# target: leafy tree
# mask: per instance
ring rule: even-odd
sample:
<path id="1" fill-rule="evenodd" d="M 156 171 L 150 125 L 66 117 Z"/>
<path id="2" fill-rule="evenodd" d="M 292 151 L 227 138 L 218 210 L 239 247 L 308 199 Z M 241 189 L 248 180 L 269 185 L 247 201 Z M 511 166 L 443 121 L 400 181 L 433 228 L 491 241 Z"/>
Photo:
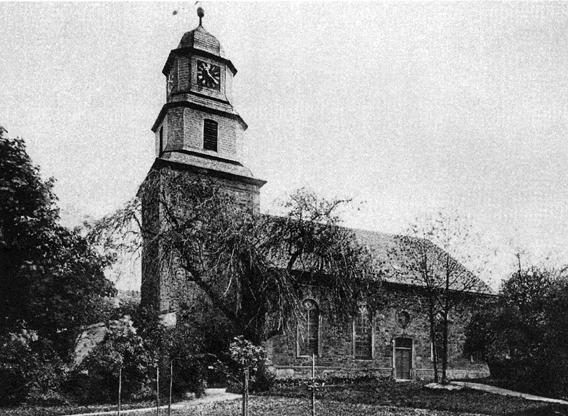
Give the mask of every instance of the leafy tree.
<path id="1" fill-rule="evenodd" d="M 54 179 L 45 181 L 41 179 L 38 167 L 33 164 L 26 150 L 23 140 L 5 137 L 6 130 L 0 129 L 0 271 L 0 333 L 16 333 L 23 328 L 36 331 L 39 337 L 53 342 L 57 351 L 62 354 L 70 353 L 77 333 L 82 325 L 97 321 L 104 306 L 104 298 L 115 293 L 112 284 L 104 278 L 103 270 L 109 260 L 97 254 L 77 230 L 70 231 L 58 224 L 59 212 L 53 192 Z"/>
<path id="2" fill-rule="evenodd" d="M 340 226 L 338 211 L 347 201 L 339 200 L 324 200 L 305 190 L 295 192 L 283 206 L 287 214 L 281 217 L 258 215 L 239 203 L 238 197 L 205 177 L 193 179 L 182 173 L 169 169 L 163 169 L 149 174 L 139 193 L 147 203 L 143 207 L 140 199 L 136 199 L 115 215 L 104 219 L 92 228 L 93 239 L 114 250 L 125 248 L 125 241 L 137 241 L 149 252 L 153 250 L 156 256 L 151 262 L 173 274 L 174 267 L 183 269 L 186 282 L 203 293 L 203 308 L 208 305 L 223 316 L 233 329 L 232 336 L 243 335 L 257 345 L 262 341 L 285 330 L 302 314 L 301 301 L 306 285 L 315 284 L 325 286 L 329 307 L 329 316 L 345 316 L 355 309 L 358 301 L 369 295 L 376 281 L 371 257 L 364 248 L 358 245 L 352 232 Z M 136 226 L 140 226 L 140 232 L 136 238 L 131 237 Z"/>
<path id="3" fill-rule="evenodd" d="M 242 395 L 243 399 L 242 406 L 243 411 L 242 412 L 243 416 L 248 415 L 249 380 L 254 377 L 257 370 L 263 366 L 266 356 L 266 354 L 263 348 L 255 345 L 241 336 L 233 338 L 235 340 L 231 343 L 230 348 L 231 359 L 239 368 L 242 373 Z"/>
<path id="4" fill-rule="evenodd" d="M 568 278 L 555 270 L 550 270 L 534 267 L 515 272 L 503 285 L 499 302 L 494 308 L 479 313 L 468 327 L 466 347 L 469 351 L 481 353 L 488 363 L 493 377 L 509 380 L 511 387 L 542 394 L 563 394 L 568 386 L 568 336 L 565 329 L 568 322 Z"/>
<path id="5" fill-rule="evenodd" d="M 0 405 L 13 405 L 25 401 L 43 404 L 58 404 L 65 401 L 60 392 L 62 384 L 65 378 L 65 365 L 47 342 L 40 340 L 35 332 L 23 329 L 21 331 L 0 336 Z"/>
<path id="6" fill-rule="evenodd" d="M 169 380 L 172 376 L 172 395 L 179 397 L 184 393 L 190 391 L 201 395 L 204 391 L 203 381 L 205 377 L 204 370 L 204 363 L 208 361 L 209 357 L 203 353 L 204 332 L 200 331 L 194 316 L 183 310 L 178 316 L 175 327 L 164 325 L 158 316 L 151 310 L 140 308 L 134 318 L 134 324 L 143 340 L 149 361 L 148 374 L 150 378 L 155 379 L 157 365 L 162 379 Z M 161 395 L 166 397 L 169 393 L 169 383 L 160 382 Z"/>
<path id="7" fill-rule="evenodd" d="M 473 301 L 472 293 L 490 292 L 487 286 L 470 270 L 463 266 L 479 264 L 478 253 L 473 250 L 475 235 L 470 224 L 458 215 L 440 212 L 417 220 L 409 229 L 406 235 L 396 236 L 397 244 L 389 254 L 392 269 L 405 274 L 416 284 L 423 287 L 427 300 L 427 315 L 429 320 L 430 336 L 433 346 L 433 361 L 435 381 L 439 381 L 438 371 L 441 365 L 441 382 L 448 382 L 447 375 L 449 342 L 449 327 L 452 312 L 466 300 Z"/>
<path id="8" fill-rule="evenodd" d="M 149 396 L 151 392 L 148 387 L 150 384 L 149 369 L 152 365 L 152 359 L 150 353 L 142 337 L 138 335 L 132 321 L 128 316 L 117 320 L 110 321 L 108 330 L 103 341 L 87 356 L 75 370 L 70 380 L 70 390 L 83 402 L 113 402 L 118 398 L 119 372 L 121 372 L 123 388 L 122 392 L 123 398 L 141 398 Z"/>

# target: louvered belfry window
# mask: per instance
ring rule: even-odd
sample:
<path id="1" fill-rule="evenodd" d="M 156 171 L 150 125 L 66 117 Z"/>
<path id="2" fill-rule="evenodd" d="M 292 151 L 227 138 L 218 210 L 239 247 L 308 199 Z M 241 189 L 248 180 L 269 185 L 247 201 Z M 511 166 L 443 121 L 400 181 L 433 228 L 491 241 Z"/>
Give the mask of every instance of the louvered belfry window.
<path id="1" fill-rule="evenodd" d="M 205 119 L 204 122 L 204 149 L 206 150 L 217 151 L 218 147 L 217 145 L 218 141 L 218 123 L 212 120 Z"/>

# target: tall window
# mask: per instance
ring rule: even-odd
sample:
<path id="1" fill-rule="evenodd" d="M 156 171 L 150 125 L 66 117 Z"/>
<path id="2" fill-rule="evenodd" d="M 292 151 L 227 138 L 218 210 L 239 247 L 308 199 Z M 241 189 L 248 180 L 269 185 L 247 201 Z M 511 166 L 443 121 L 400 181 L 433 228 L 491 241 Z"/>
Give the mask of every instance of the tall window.
<path id="1" fill-rule="evenodd" d="M 218 123 L 212 120 L 205 119 L 204 124 L 203 137 L 204 149 L 207 150 L 217 151 L 218 133 Z"/>
<path id="2" fill-rule="evenodd" d="M 357 359 L 372 359 L 372 322 L 367 307 L 364 306 L 359 308 L 357 315 L 354 320 L 353 330 L 354 350 L 354 357 Z"/>
<path id="3" fill-rule="evenodd" d="M 305 320 L 303 323 L 303 327 L 299 327 L 298 333 L 299 355 L 304 356 L 310 356 L 313 354 L 318 355 L 319 345 L 319 311 L 317 303 L 314 300 L 308 299 L 303 302 Z"/>

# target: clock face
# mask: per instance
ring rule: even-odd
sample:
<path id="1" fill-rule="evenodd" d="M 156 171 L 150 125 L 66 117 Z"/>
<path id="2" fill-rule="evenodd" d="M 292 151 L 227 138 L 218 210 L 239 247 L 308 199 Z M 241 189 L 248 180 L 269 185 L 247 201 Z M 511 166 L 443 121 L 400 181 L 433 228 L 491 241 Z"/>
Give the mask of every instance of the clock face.
<path id="1" fill-rule="evenodd" d="M 220 90 L 220 67 L 206 62 L 197 61 L 197 83 L 201 86 L 218 90 Z"/>

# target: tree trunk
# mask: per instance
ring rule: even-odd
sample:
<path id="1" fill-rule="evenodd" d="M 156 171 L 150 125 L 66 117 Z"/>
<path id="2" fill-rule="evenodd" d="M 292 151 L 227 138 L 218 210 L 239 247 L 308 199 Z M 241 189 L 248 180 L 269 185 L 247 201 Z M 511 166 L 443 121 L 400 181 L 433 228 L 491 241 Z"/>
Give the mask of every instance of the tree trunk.
<path id="1" fill-rule="evenodd" d="M 449 261 L 449 257 L 446 255 L 446 276 L 444 298 L 443 323 L 443 344 L 442 371 L 442 383 L 445 384 L 449 383 L 447 376 L 448 352 L 448 318 L 450 307 L 450 282 L 451 274 Z"/>
<path id="2" fill-rule="evenodd" d="M 449 381 L 447 377 L 448 353 L 448 315 L 447 311 L 444 312 L 443 331 L 443 347 L 442 354 L 443 352 L 442 363 L 442 383 L 446 385 Z"/>
<path id="3" fill-rule="evenodd" d="M 437 344 L 435 326 L 435 316 L 433 303 L 431 298 L 429 301 L 429 310 L 428 312 L 430 324 L 430 334 L 432 345 L 432 353 L 434 373 L 434 378 L 435 384 L 439 382 L 438 371 L 438 367 Z M 433 294 L 429 294 L 430 297 L 434 296 Z"/>

